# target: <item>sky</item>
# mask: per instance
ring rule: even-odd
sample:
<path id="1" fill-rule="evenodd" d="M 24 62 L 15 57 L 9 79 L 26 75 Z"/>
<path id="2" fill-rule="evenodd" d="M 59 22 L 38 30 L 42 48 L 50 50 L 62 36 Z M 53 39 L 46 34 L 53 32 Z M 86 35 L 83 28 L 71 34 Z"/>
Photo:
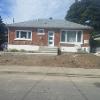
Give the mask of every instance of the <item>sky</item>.
<path id="1" fill-rule="evenodd" d="M 54 19 L 64 19 L 65 16 L 68 10 L 71 5 L 71 4 L 75 2 L 75 0 L 0 0 L 0 15 L 5 23 L 12 23 L 13 21 L 13 17 L 15 22 L 20 22 L 28 20 L 38 19 L 47 18 L 45 19 L 52 17 Z"/>

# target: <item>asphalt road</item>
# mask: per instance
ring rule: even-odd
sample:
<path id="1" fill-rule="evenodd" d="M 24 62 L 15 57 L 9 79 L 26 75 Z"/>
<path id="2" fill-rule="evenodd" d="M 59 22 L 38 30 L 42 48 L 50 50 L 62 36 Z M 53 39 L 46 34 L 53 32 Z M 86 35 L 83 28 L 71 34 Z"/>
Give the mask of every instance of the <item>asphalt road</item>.
<path id="1" fill-rule="evenodd" d="M 83 76 L 79 77 L 80 76 L 76 77 L 60 76 L 52 76 L 42 75 L 38 75 L 18 74 L 11 74 L 7 73 L 9 74 L 0 74 L 0 100 L 100 100 L 100 78 L 93 77 L 90 78 L 82 77 Z"/>

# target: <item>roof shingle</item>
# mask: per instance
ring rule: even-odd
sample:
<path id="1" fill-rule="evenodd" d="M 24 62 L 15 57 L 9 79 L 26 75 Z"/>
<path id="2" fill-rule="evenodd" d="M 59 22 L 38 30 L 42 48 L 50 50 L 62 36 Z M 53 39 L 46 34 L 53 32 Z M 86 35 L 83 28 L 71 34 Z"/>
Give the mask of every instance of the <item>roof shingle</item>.
<path id="1" fill-rule="evenodd" d="M 6 25 L 9 27 L 31 27 L 38 28 L 36 27 L 43 28 L 59 28 L 72 29 L 92 29 L 92 27 L 85 25 L 83 25 L 72 22 L 64 20 L 60 20 L 48 19 L 40 19 L 36 20 L 33 20 L 22 22 L 10 24 Z"/>

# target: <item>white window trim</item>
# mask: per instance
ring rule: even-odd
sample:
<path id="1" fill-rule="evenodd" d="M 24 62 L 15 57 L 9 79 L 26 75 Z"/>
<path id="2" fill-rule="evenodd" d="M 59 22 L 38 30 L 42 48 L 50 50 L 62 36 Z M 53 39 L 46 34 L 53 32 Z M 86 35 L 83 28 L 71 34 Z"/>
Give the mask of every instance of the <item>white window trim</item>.
<path id="1" fill-rule="evenodd" d="M 45 35 L 44 29 L 38 28 L 37 31 L 37 35 Z M 41 33 L 40 30 L 44 31 Z"/>
<path id="2" fill-rule="evenodd" d="M 32 31 L 29 30 L 17 30 L 14 32 L 17 33 L 17 31 L 19 31 L 20 32 L 19 36 L 20 38 L 17 38 L 15 33 L 15 38 L 14 40 L 30 40 L 32 41 Z M 21 38 L 21 33 L 21 31 L 26 32 L 27 32 L 27 38 Z M 29 39 L 28 38 L 28 32 L 31 32 L 31 38 Z"/>
<path id="3" fill-rule="evenodd" d="M 65 30 L 61 30 L 60 35 L 60 43 L 62 43 L 67 44 L 65 43 L 70 44 L 83 44 L 83 32 L 82 30 Z M 61 37 L 62 31 L 76 31 L 77 32 L 76 35 L 76 39 L 77 39 L 77 37 L 78 31 L 81 31 L 82 33 L 81 38 L 81 42 L 64 42 L 61 41 Z M 65 39 L 67 41 L 67 33 Z M 76 40 L 76 41 L 77 41 L 77 40 Z"/>

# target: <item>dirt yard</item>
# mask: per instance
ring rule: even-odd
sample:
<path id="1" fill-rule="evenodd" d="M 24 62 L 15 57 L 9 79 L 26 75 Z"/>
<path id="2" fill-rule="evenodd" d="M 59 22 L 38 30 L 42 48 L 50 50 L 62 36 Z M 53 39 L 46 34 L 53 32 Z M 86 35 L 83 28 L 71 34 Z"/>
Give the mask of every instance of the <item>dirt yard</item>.
<path id="1" fill-rule="evenodd" d="M 7 53 L 3 54 L 5 53 L 2 54 L 1 52 L 0 57 L 0 65 L 19 65 L 34 66 L 49 66 L 53 67 L 56 66 L 60 67 L 58 66 L 63 67 L 72 67 L 76 68 L 74 67 L 81 68 L 100 68 L 100 57 L 98 57 L 92 54 L 79 54 L 71 53 L 63 54 L 59 56 L 41 55 L 25 55 L 27 54 L 22 55 L 13 53 L 11 54 Z"/>

